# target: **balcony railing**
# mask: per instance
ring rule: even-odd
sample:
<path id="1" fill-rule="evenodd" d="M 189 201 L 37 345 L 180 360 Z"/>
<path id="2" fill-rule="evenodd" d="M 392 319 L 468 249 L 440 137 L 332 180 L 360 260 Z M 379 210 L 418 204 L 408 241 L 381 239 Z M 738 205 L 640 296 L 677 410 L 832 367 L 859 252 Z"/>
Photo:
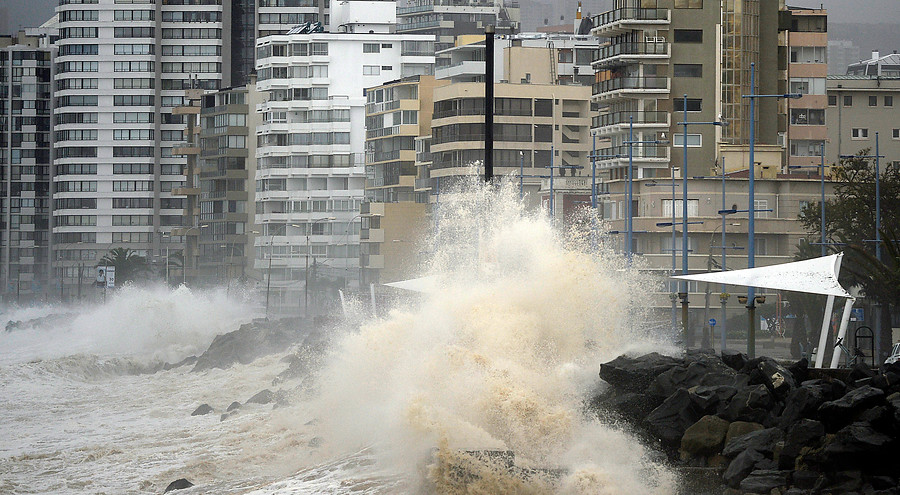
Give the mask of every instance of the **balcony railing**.
<path id="1" fill-rule="evenodd" d="M 668 9 L 650 8 L 620 8 L 594 16 L 592 20 L 595 27 L 599 27 L 621 21 L 625 20 L 648 21 L 668 20 Z"/>
<path id="2" fill-rule="evenodd" d="M 624 55 L 669 55 L 669 44 L 665 42 L 638 42 L 636 43 L 620 43 L 601 48 L 599 51 L 597 59 L 598 62 L 614 57 Z"/>
<path id="3" fill-rule="evenodd" d="M 631 117 L 635 124 L 668 124 L 668 112 L 654 111 L 637 111 L 633 112 L 622 111 L 592 117 L 592 127 L 596 128 L 614 125 L 628 125 Z"/>
<path id="4" fill-rule="evenodd" d="M 593 94 L 595 95 L 618 90 L 664 90 L 668 89 L 668 77 L 620 77 L 605 81 L 597 82 L 592 85 Z"/>
<path id="5" fill-rule="evenodd" d="M 633 152 L 634 159 L 647 158 L 654 158 L 667 159 L 669 155 L 667 146 L 645 145 L 635 145 L 629 150 L 629 146 L 624 145 L 607 148 L 598 149 L 597 154 L 601 156 L 618 156 L 624 159 L 628 158 L 629 151 Z"/>

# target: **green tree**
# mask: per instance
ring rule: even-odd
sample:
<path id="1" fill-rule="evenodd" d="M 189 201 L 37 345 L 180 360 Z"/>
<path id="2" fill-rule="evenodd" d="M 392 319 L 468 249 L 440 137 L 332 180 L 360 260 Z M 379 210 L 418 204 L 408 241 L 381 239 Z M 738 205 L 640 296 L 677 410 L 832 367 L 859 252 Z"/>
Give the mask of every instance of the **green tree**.
<path id="1" fill-rule="evenodd" d="M 133 282 L 149 273 L 149 266 L 145 257 L 138 255 L 135 251 L 125 248 L 113 248 L 100 261 L 97 266 L 115 266 L 116 285 L 127 282 Z"/>
<path id="2" fill-rule="evenodd" d="M 871 149 L 862 149 L 854 157 L 843 159 L 831 170 L 835 194 L 834 199 L 826 201 L 826 234 L 831 252 L 843 251 L 845 255 L 842 265 L 841 282 L 846 286 L 859 286 L 866 297 L 881 305 L 882 351 L 890 345 L 891 333 L 890 314 L 900 303 L 900 285 L 898 281 L 898 238 L 893 227 L 900 222 L 900 171 L 893 167 L 883 167 L 879 175 L 880 180 L 881 242 L 882 260 L 876 259 L 875 232 L 876 191 L 874 160 L 863 157 L 871 154 Z M 820 237 L 820 204 L 810 204 L 801 210 L 799 219 L 817 242 Z M 812 257 L 813 252 L 801 253 L 797 256 Z"/>

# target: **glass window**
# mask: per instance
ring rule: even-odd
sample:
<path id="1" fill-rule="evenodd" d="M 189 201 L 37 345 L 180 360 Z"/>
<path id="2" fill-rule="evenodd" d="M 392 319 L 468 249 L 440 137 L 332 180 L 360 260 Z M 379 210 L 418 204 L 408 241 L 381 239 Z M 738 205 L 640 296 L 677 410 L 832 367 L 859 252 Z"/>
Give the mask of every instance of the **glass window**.
<path id="1" fill-rule="evenodd" d="M 702 77 L 702 64 L 674 64 L 674 77 L 691 77 L 698 78 Z"/>
<path id="2" fill-rule="evenodd" d="M 852 128 L 851 135 L 853 139 L 868 139 L 868 128 Z"/>
<path id="3" fill-rule="evenodd" d="M 868 105 L 871 107 L 873 107 L 877 106 L 877 100 L 878 100 L 877 96 L 869 96 L 868 99 Z"/>
<path id="4" fill-rule="evenodd" d="M 837 106 L 837 102 L 838 100 L 837 95 L 828 95 L 828 105 L 831 106 Z"/>
<path id="5" fill-rule="evenodd" d="M 702 147 L 702 134 L 687 134 L 687 147 Z M 673 134 L 673 145 L 684 147 L 684 134 L 682 133 L 680 134 Z"/>
<path id="6" fill-rule="evenodd" d="M 853 103 L 853 99 L 852 95 L 844 95 L 843 100 L 843 106 L 847 107 L 851 107 Z"/>
<path id="7" fill-rule="evenodd" d="M 675 0 L 674 5 L 675 9 L 703 9 L 703 0 Z"/>
<path id="8" fill-rule="evenodd" d="M 694 98 L 695 99 L 687 98 L 687 112 L 700 112 L 702 109 L 702 99 Z M 673 104 L 674 111 L 680 112 L 684 112 L 685 108 L 685 102 L 683 98 L 675 98 Z"/>
<path id="9" fill-rule="evenodd" d="M 887 107 L 892 107 L 893 105 L 893 96 L 884 96 L 884 106 Z"/>
<path id="10" fill-rule="evenodd" d="M 689 43 L 703 43 L 703 31 L 700 29 L 674 29 L 674 42 L 678 43 L 682 42 Z"/>

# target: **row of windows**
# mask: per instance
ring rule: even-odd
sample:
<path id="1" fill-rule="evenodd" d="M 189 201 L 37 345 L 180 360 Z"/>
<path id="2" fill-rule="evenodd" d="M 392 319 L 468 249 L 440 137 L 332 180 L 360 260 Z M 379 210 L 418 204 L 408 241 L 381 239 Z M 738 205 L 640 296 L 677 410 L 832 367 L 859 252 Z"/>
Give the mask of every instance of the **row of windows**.
<path id="1" fill-rule="evenodd" d="M 154 139 L 154 129 L 113 129 L 113 140 L 149 140 Z"/>
<path id="2" fill-rule="evenodd" d="M 321 145 L 344 144 L 349 144 L 350 140 L 350 133 L 344 132 L 314 132 L 312 133 L 272 134 L 265 134 L 258 136 L 258 146 L 278 146 L 301 145 Z"/>
<path id="3" fill-rule="evenodd" d="M 153 38 L 155 35 L 155 29 L 152 27 L 116 27 L 114 30 L 114 38 Z"/>
<path id="4" fill-rule="evenodd" d="M 59 192 L 97 192 L 97 181 L 65 181 L 56 183 L 56 190 Z"/>
<path id="5" fill-rule="evenodd" d="M 291 117 L 290 122 L 295 123 L 319 123 L 346 122 L 350 122 L 350 110 L 346 109 L 333 109 L 331 110 L 303 110 L 290 112 Z M 288 112 L 284 111 L 271 111 L 264 114 L 264 121 L 268 123 L 284 123 L 288 122 Z"/>
<path id="6" fill-rule="evenodd" d="M 221 72 L 221 63 L 215 62 L 162 62 L 162 73 L 216 73 Z"/>
<path id="7" fill-rule="evenodd" d="M 869 139 L 869 128 L 852 128 L 851 131 L 851 137 L 854 139 Z M 900 128 L 893 128 L 892 131 L 892 139 L 900 139 Z"/>
<path id="8" fill-rule="evenodd" d="M 72 78 L 68 79 L 57 79 L 57 89 L 60 91 L 74 89 L 97 89 L 98 85 L 98 78 Z"/>
<path id="9" fill-rule="evenodd" d="M 265 45 L 257 48 L 257 58 L 262 59 L 272 57 L 297 56 L 321 56 L 328 55 L 328 42 L 312 42 L 310 43 L 291 43 L 290 45 L 282 44 L 275 44 Z"/>
<path id="10" fill-rule="evenodd" d="M 98 44 L 67 44 L 69 45 L 64 45 L 59 48 L 59 56 L 80 55 L 98 55 Z"/>
<path id="11" fill-rule="evenodd" d="M 114 78 L 114 89 L 153 89 L 155 80 L 152 78 Z"/>
<path id="12" fill-rule="evenodd" d="M 155 12 L 152 10 L 114 10 L 114 20 L 119 21 L 153 21 Z M 165 12 L 164 14 L 164 21 L 165 19 Z"/>
<path id="13" fill-rule="evenodd" d="M 114 72 L 150 72 L 154 71 L 154 61 L 114 61 Z"/>
<path id="14" fill-rule="evenodd" d="M 114 44 L 114 53 L 117 55 L 147 55 L 154 54 L 156 48 L 151 44 Z"/>
<path id="15" fill-rule="evenodd" d="M 192 22 L 217 22 L 221 21 L 221 12 L 215 11 L 167 11 L 163 13 L 163 22 L 183 22 L 187 23 Z"/>
<path id="16" fill-rule="evenodd" d="M 311 88 L 298 88 L 283 90 L 273 90 L 269 92 L 269 101 L 286 101 L 293 100 L 297 101 L 324 100 L 328 99 L 328 87 L 313 87 Z M 260 74 L 264 71 L 269 69 L 261 69 Z"/>
<path id="17" fill-rule="evenodd" d="M 313 23 L 318 21 L 318 13 L 259 13 L 259 24 L 281 24 L 294 25 L 313 22 Z"/>
<path id="18" fill-rule="evenodd" d="M 146 226 L 153 225 L 153 215 L 112 215 L 112 226 Z"/>
<path id="19" fill-rule="evenodd" d="M 59 198 L 54 200 L 54 208 L 58 210 L 61 209 L 96 209 L 97 203 L 97 198 Z"/>
<path id="20" fill-rule="evenodd" d="M 216 56 L 221 55 L 221 46 L 215 45 L 164 45 L 162 48 L 162 55 L 181 56 Z"/>
<path id="21" fill-rule="evenodd" d="M 843 95 L 842 103 L 844 107 L 849 107 L 853 106 L 853 95 Z M 883 107 L 893 107 L 893 96 L 889 95 L 883 95 Z M 868 95 L 868 106 L 873 107 L 878 107 L 878 96 L 874 95 Z M 828 95 L 828 106 L 837 106 L 838 102 L 838 95 L 831 94 L 833 95 Z"/>
<path id="22" fill-rule="evenodd" d="M 65 164 L 65 165 L 56 165 L 56 175 L 95 175 L 97 172 L 97 164 Z"/>
<path id="23" fill-rule="evenodd" d="M 96 226 L 97 217 L 94 215 L 64 215 L 55 217 L 56 225 L 61 226 Z"/>
<path id="24" fill-rule="evenodd" d="M 69 72 L 98 72 L 99 63 L 96 61 L 68 61 L 57 64 L 57 73 L 59 74 Z"/>
<path id="25" fill-rule="evenodd" d="M 164 28 L 162 31 L 162 39 L 222 39 L 221 29 L 211 28 Z"/>
<path id="26" fill-rule="evenodd" d="M 98 32 L 98 28 L 94 27 L 77 27 L 60 28 L 59 35 L 60 39 L 85 38 L 97 38 Z"/>
<path id="27" fill-rule="evenodd" d="M 270 156 L 258 158 L 258 169 L 265 169 L 288 168 L 335 168 L 348 167 L 352 166 L 354 162 L 351 155 L 343 154 L 315 155 L 295 155 L 286 156 Z"/>
<path id="28" fill-rule="evenodd" d="M 96 129 L 69 129 L 69 130 L 56 131 L 56 141 L 72 141 L 93 140 L 97 140 L 97 136 L 98 134 Z"/>
<path id="29" fill-rule="evenodd" d="M 154 113 L 148 112 L 115 112 L 113 115 L 113 123 L 154 123 Z"/>

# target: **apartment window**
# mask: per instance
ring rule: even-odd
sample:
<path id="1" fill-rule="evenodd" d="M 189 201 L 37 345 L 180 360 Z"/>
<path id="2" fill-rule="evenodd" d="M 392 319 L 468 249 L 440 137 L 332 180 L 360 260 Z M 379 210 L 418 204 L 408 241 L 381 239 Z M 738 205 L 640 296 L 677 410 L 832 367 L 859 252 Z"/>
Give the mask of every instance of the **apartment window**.
<path id="1" fill-rule="evenodd" d="M 851 107 L 853 103 L 853 99 L 852 95 L 844 95 L 843 100 L 843 106 L 846 107 Z"/>
<path id="2" fill-rule="evenodd" d="M 884 96 L 884 106 L 887 107 L 892 107 L 893 105 L 893 96 Z"/>
<path id="3" fill-rule="evenodd" d="M 114 72 L 150 72 L 154 70 L 154 61 L 114 61 Z"/>
<path id="4" fill-rule="evenodd" d="M 831 106 L 837 106 L 838 100 L 837 95 L 828 95 L 828 105 Z"/>
<path id="5" fill-rule="evenodd" d="M 699 29 L 674 29 L 674 42 L 679 43 L 703 43 L 703 31 Z"/>
<path id="6" fill-rule="evenodd" d="M 892 138 L 895 139 L 900 139 L 900 129 L 896 128 L 895 128 L 893 129 L 892 130 Z"/>
<path id="7" fill-rule="evenodd" d="M 790 78 L 790 92 L 803 94 L 824 95 L 826 94 L 826 78 Z"/>
<path id="8" fill-rule="evenodd" d="M 364 66 L 363 67 L 363 75 L 380 75 L 380 66 L 366 65 Z"/>
<path id="9" fill-rule="evenodd" d="M 868 139 L 868 128 L 853 128 L 851 132 L 851 137 L 854 139 Z"/>
<path id="10" fill-rule="evenodd" d="M 688 217 L 690 217 L 699 215 L 699 199 L 688 199 Z M 671 218 L 673 213 L 672 208 L 673 201 L 670 199 L 662 199 L 663 215 L 666 218 Z M 680 199 L 675 200 L 675 215 L 678 219 L 682 217 L 683 209 L 683 201 Z"/>
<path id="11" fill-rule="evenodd" d="M 825 113 L 824 109 L 791 109 L 790 118 L 790 123 L 793 125 L 825 125 Z"/>
<path id="12" fill-rule="evenodd" d="M 675 9 L 703 9 L 703 0 L 675 0 L 674 5 Z"/>
<path id="13" fill-rule="evenodd" d="M 363 53 L 380 53 L 380 44 L 376 43 L 364 43 L 363 46 Z"/>
<path id="14" fill-rule="evenodd" d="M 153 191 L 153 181 L 113 181 L 113 191 L 120 192 L 147 191 Z"/>
<path id="15" fill-rule="evenodd" d="M 700 112 L 702 109 L 702 99 L 696 98 L 688 98 L 687 101 L 687 108 L 686 106 L 688 112 Z M 675 98 L 673 102 L 673 107 L 674 111 L 679 112 L 685 112 L 685 100 L 682 98 Z"/>
<path id="16" fill-rule="evenodd" d="M 150 38 L 154 37 L 154 27 L 116 27 L 114 30 L 114 38 Z"/>
<path id="17" fill-rule="evenodd" d="M 152 225 L 153 215 L 112 215 L 112 226 L 147 226 Z"/>
<path id="18" fill-rule="evenodd" d="M 687 134 L 687 147 L 702 147 L 702 134 Z M 684 133 L 681 134 L 673 134 L 673 145 L 677 147 L 684 147 Z"/>
<path id="19" fill-rule="evenodd" d="M 154 105 L 154 95 L 114 95 L 114 100 L 113 102 L 114 106 L 150 106 Z"/>
<path id="20" fill-rule="evenodd" d="M 691 77 L 698 78 L 702 77 L 702 64 L 674 64 L 674 77 Z"/>
<path id="21" fill-rule="evenodd" d="M 154 123 L 154 114 L 149 112 L 115 112 L 113 115 L 113 123 Z"/>
<path id="22" fill-rule="evenodd" d="M 534 117 L 553 117 L 553 105 L 551 99 L 536 99 L 534 102 Z"/>
<path id="23" fill-rule="evenodd" d="M 312 56 L 321 55 L 328 55 L 328 44 L 323 42 L 314 42 L 310 44 L 310 51 Z"/>
<path id="24" fill-rule="evenodd" d="M 153 174 L 153 164 L 145 163 L 119 163 L 117 164 L 113 164 L 113 174 Z"/>
<path id="25" fill-rule="evenodd" d="M 113 129 L 113 140 L 148 140 L 153 139 L 154 129 Z"/>
<path id="26" fill-rule="evenodd" d="M 154 11 L 150 10 L 114 10 L 114 20 L 119 21 L 148 21 L 154 19 Z"/>
<path id="27" fill-rule="evenodd" d="M 876 107 L 877 105 L 877 100 L 878 100 L 877 96 L 869 96 L 868 99 L 868 105 L 871 107 Z"/>

